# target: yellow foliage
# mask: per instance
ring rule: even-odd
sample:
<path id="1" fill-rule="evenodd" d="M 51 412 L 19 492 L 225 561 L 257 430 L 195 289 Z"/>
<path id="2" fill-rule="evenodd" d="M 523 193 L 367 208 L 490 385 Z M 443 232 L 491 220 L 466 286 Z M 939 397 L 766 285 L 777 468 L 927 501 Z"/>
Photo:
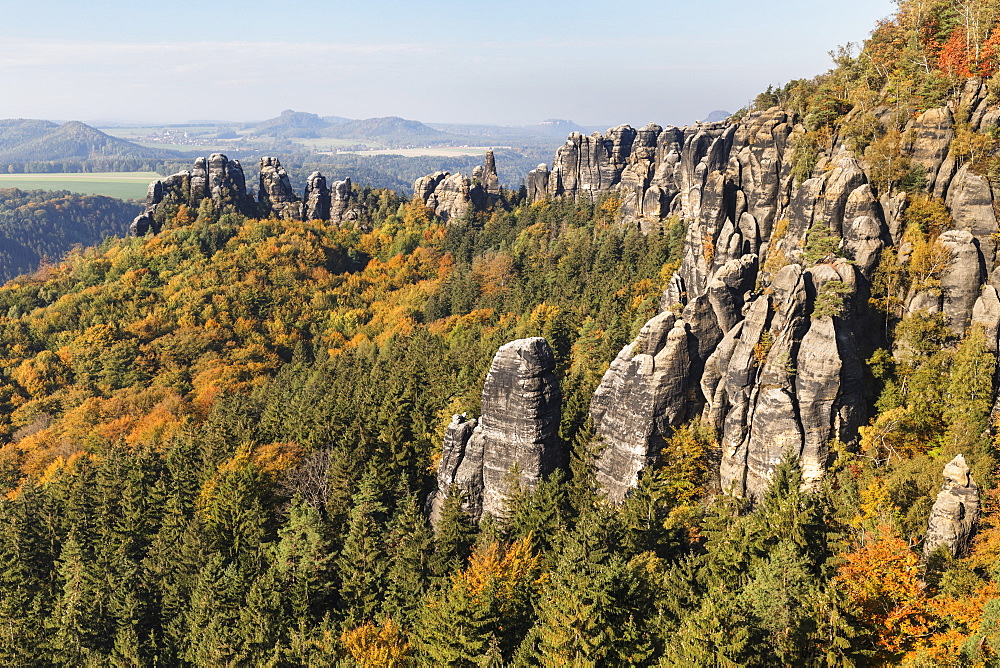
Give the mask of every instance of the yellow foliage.
<path id="1" fill-rule="evenodd" d="M 411 653 L 411 647 L 402 628 L 388 615 L 380 627 L 369 621 L 354 629 L 345 631 L 341 636 L 341 641 L 356 662 L 363 668 L 394 668 L 405 665 Z"/>
<path id="2" fill-rule="evenodd" d="M 761 336 L 760 340 L 754 345 L 753 352 L 753 357 L 758 365 L 763 365 L 767 360 L 767 358 L 774 343 L 774 338 L 770 331 L 765 331 Z"/>
<path id="3" fill-rule="evenodd" d="M 886 526 L 879 528 L 876 539 L 846 555 L 845 562 L 838 570 L 833 584 L 844 592 L 850 611 L 860 624 L 868 628 L 874 639 L 876 646 L 891 655 L 911 648 L 921 639 L 927 636 L 932 619 L 931 611 L 924 591 L 919 560 L 907 543 Z"/>
<path id="4" fill-rule="evenodd" d="M 778 271 L 783 267 L 789 263 L 788 255 L 778 247 L 787 234 L 790 223 L 789 218 L 782 218 L 775 222 L 772 231 L 768 245 L 768 251 L 767 256 L 762 267 L 762 271 L 773 276 Z"/>
<path id="5" fill-rule="evenodd" d="M 902 460 L 927 452 L 933 445 L 927 438 L 923 438 L 914 430 L 912 417 L 907 407 L 897 407 L 881 412 L 871 425 L 859 427 L 860 444 L 862 452 L 877 461 Z"/>
<path id="6" fill-rule="evenodd" d="M 860 502 L 858 510 L 854 517 L 849 520 L 848 524 L 858 531 L 862 539 L 871 534 L 881 531 L 883 527 L 896 526 L 899 520 L 898 511 L 894 504 L 884 481 L 878 477 L 874 477 L 868 485 L 860 490 Z"/>
<path id="7" fill-rule="evenodd" d="M 488 592 L 499 603 L 498 610 L 505 615 L 508 605 L 514 605 L 518 599 L 517 590 L 533 583 L 539 566 L 539 558 L 532 553 L 530 535 L 516 541 L 504 549 L 499 542 L 494 542 L 485 547 L 474 551 L 465 570 L 453 576 L 453 586 L 465 590 L 474 596 L 481 596 Z"/>

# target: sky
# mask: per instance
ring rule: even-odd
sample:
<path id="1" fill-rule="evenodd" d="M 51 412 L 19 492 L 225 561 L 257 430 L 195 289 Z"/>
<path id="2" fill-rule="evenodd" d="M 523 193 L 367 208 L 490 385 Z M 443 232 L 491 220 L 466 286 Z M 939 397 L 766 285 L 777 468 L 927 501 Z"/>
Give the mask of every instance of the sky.
<path id="1" fill-rule="evenodd" d="M 769 85 L 818 74 L 832 67 L 828 52 L 843 44 L 865 40 L 878 19 L 890 16 L 896 4 L 888 0 L 774 0 L 754 3 L 735 0 L 700 3 L 674 0 L 615 2 L 544 0 L 471 1 L 301 0 L 292 3 L 218 0 L 143 2 L 132 0 L 5 2 L 0 10 L 0 118 L 177 123 L 198 119 L 249 121 L 274 117 L 285 109 L 352 118 L 400 116 L 425 122 L 531 124 L 555 117 L 587 125 L 687 124 L 717 109 L 736 111 Z"/>

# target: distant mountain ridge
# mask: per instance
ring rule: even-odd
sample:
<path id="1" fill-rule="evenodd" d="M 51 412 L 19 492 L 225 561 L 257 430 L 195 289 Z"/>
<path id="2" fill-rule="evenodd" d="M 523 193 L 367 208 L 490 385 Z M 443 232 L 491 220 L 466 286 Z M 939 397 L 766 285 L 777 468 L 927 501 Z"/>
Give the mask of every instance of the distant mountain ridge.
<path id="1" fill-rule="evenodd" d="M 124 158 L 153 160 L 179 156 L 178 152 L 147 148 L 120 138 L 114 137 L 81 122 L 71 121 L 60 125 L 49 121 L 30 119 L 0 119 L 0 162 L 65 161 L 83 161 L 100 158 Z"/>
<path id="2" fill-rule="evenodd" d="M 248 124 L 243 127 L 252 130 L 255 134 L 283 139 L 298 138 L 328 138 L 379 142 L 391 147 L 410 146 L 416 144 L 431 144 L 452 142 L 460 139 L 416 121 L 393 116 L 357 120 L 334 116 L 324 117 L 312 113 L 285 110 L 278 117 L 255 123 Z"/>

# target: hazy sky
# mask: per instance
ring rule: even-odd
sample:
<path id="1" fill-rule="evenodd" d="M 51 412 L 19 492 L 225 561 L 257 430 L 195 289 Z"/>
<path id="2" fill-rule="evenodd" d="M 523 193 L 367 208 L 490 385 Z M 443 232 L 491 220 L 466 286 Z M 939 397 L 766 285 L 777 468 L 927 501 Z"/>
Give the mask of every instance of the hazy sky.
<path id="1" fill-rule="evenodd" d="M 887 0 L 788 0 L 700 3 L 672 0 L 615 2 L 545 0 L 396 2 L 387 0 L 269 2 L 215 0 L 131 0 L 7 2 L 0 13 L 0 118 L 99 119 L 176 122 L 194 119 L 261 120 L 287 109 L 355 118 L 395 115 L 431 122 L 534 123 L 547 118 L 564 118 L 588 125 L 688 123 L 715 109 L 736 110 L 769 84 L 822 73 L 831 66 L 827 53 L 839 44 L 866 39 L 876 20 L 891 14 L 895 4 Z"/>

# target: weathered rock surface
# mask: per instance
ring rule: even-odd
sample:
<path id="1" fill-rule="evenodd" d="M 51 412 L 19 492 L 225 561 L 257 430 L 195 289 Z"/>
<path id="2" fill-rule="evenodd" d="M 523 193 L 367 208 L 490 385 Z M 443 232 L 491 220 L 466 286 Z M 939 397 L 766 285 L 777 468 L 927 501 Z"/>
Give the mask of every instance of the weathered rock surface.
<path id="1" fill-rule="evenodd" d="M 298 220 L 302 218 L 303 209 L 301 201 L 294 192 L 287 174 L 276 157 L 265 157 L 260 159 L 258 201 L 259 210 L 261 218 L 279 218 L 289 220 Z"/>
<path id="2" fill-rule="evenodd" d="M 439 512 L 452 484 L 457 485 L 466 493 L 465 508 L 476 520 L 488 513 L 496 517 L 505 516 L 508 495 L 517 489 L 533 489 L 543 478 L 565 463 L 558 432 L 562 396 L 554 371 L 555 364 L 552 350 L 543 337 L 514 340 L 500 347 L 495 356 L 485 382 L 482 397 L 482 415 L 477 422 L 456 417 L 448 428 L 443 455 L 438 470 L 438 488 L 429 503 L 432 518 Z"/>
<path id="3" fill-rule="evenodd" d="M 328 188 L 326 177 L 316 171 L 308 177 L 303 195 L 300 199 L 293 191 L 289 177 L 277 158 L 263 158 L 261 162 L 259 184 L 260 201 L 256 201 L 246 190 L 245 176 L 239 162 L 217 153 L 208 158 L 197 158 L 192 168 L 151 183 L 147 191 L 145 211 L 134 219 L 128 233 L 134 237 L 160 231 L 168 210 L 183 204 L 196 211 L 203 199 L 210 198 L 217 212 L 234 211 L 250 217 L 274 217 L 290 220 L 320 220 L 341 223 L 357 220 L 361 211 L 352 189 L 350 179 L 335 182 Z"/>
<path id="4" fill-rule="evenodd" d="M 941 275 L 942 310 L 949 320 L 950 327 L 956 335 L 962 335 L 969 325 L 974 305 L 979 296 L 982 279 L 982 261 L 977 241 L 971 232 L 964 230 L 951 230 L 941 234 L 938 241 L 952 253 L 950 263 Z"/>
<path id="5" fill-rule="evenodd" d="M 766 488 L 770 476 L 787 452 L 798 458 L 807 482 L 817 482 L 825 472 L 830 439 L 853 440 L 863 416 L 861 359 L 853 333 L 856 326 L 853 316 L 857 279 L 854 267 L 842 261 L 803 269 L 797 264 L 788 265 L 776 274 L 769 293 L 752 300 L 745 319 L 731 329 L 707 362 L 701 388 L 708 401 L 704 415 L 719 434 L 722 447 L 720 477 L 723 489 L 757 498 Z M 844 305 L 836 315 L 813 312 L 817 295 L 837 286 L 844 295 Z"/>
<path id="6" fill-rule="evenodd" d="M 349 178 L 344 180 L 333 182 L 330 193 L 330 221 L 339 223 L 357 220 L 359 211 L 355 208 L 352 208 L 354 201 L 351 181 Z"/>
<path id="7" fill-rule="evenodd" d="M 924 541 L 923 552 L 925 559 L 941 546 L 946 547 L 953 556 L 961 556 L 965 550 L 978 521 L 980 504 L 978 487 L 972 477 L 963 455 L 959 454 L 945 466 L 943 473 L 945 482 L 941 491 L 937 497 L 930 514 L 927 534 Z"/>
<path id="8" fill-rule="evenodd" d="M 453 416 L 444 436 L 442 455 L 437 472 L 437 488 L 428 500 L 427 509 L 432 525 L 436 526 L 439 521 L 444 502 L 455 485 L 464 494 L 463 509 L 470 514 L 479 514 L 482 506 L 483 484 L 482 470 L 483 464 L 483 449 L 468 450 L 467 446 L 478 421 L 469 419 L 465 414 Z"/>
<path id="9" fill-rule="evenodd" d="M 543 200 L 547 197 L 547 186 L 550 173 L 547 165 L 543 163 L 536 168 L 528 173 L 525 184 L 527 193 L 527 201 L 531 203 Z"/>
<path id="10" fill-rule="evenodd" d="M 688 372 L 690 368 L 689 339 L 686 323 L 669 312 L 656 316 L 645 324 L 636 339 L 622 350 L 605 374 L 592 400 L 590 414 L 602 448 L 596 467 L 597 481 L 611 501 L 620 502 L 637 483 L 640 470 L 657 460 L 671 426 L 679 424 L 687 415 Z"/>
<path id="11" fill-rule="evenodd" d="M 308 178 L 303 200 L 303 219 L 308 220 L 330 220 L 331 198 L 326 179 L 319 171 L 312 173 Z"/>
<path id="12" fill-rule="evenodd" d="M 471 177 L 440 171 L 416 180 L 413 187 L 415 200 L 424 204 L 444 220 L 459 219 L 474 211 L 483 211 L 500 202 L 500 191 L 493 152 L 489 150 L 486 155 L 483 166 L 476 167 Z"/>
<path id="13" fill-rule="evenodd" d="M 192 213 L 197 211 L 202 200 L 210 198 L 216 211 L 233 211 L 250 216 L 256 215 L 256 205 L 246 191 L 245 177 L 240 162 L 230 161 L 225 155 L 217 153 L 207 158 L 197 158 L 192 170 L 185 170 L 160 180 L 151 182 L 147 192 L 145 211 L 133 221 L 129 233 L 135 236 L 142 236 L 150 232 L 159 233 L 169 209 L 174 211 L 180 205 L 188 206 Z"/>

